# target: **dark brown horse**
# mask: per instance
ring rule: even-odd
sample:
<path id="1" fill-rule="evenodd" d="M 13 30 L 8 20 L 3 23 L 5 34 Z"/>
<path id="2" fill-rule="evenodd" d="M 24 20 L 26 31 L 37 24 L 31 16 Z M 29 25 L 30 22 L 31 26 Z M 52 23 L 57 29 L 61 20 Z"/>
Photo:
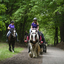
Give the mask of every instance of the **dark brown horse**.
<path id="1" fill-rule="evenodd" d="M 9 47 L 9 51 L 14 52 L 14 48 L 16 37 L 16 30 L 15 29 L 11 29 L 10 32 L 11 32 L 8 38 Z M 11 48 L 12 46 L 12 50 Z"/>

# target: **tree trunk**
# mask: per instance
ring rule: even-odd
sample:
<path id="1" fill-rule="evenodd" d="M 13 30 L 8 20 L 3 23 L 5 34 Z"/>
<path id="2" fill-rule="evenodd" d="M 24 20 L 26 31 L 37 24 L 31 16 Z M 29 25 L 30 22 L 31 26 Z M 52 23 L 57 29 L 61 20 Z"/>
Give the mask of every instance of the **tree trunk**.
<path id="1" fill-rule="evenodd" d="M 27 24 L 26 25 L 27 21 L 26 20 L 28 16 L 26 15 L 25 15 L 23 24 L 22 25 L 22 35 L 21 40 L 22 38 L 21 42 L 23 43 L 25 32 L 26 31 L 25 27 Z M 26 28 L 27 28 L 27 27 L 26 26 Z"/>
<path id="2" fill-rule="evenodd" d="M 58 43 L 58 27 L 55 27 L 55 34 L 54 41 L 54 45 L 57 45 Z"/>
<path id="3" fill-rule="evenodd" d="M 60 32 L 61 42 L 63 41 L 64 43 L 64 22 L 61 22 L 60 28 Z"/>
<path id="4" fill-rule="evenodd" d="M 60 22 L 60 31 L 61 43 L 63 41 L 64 43 L 64 14 L 63 12 L 61 16 L 62 18 Z"/>

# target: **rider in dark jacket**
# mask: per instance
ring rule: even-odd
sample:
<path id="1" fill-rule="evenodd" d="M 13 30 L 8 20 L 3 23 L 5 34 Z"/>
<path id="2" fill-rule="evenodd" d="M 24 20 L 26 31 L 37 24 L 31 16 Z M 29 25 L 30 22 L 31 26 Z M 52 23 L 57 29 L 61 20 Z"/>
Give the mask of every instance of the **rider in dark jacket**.
<path id="1" fill-rule="evenodd" d="M 25 35 L 28 36 L 28 32 L 26 30 Z"/>

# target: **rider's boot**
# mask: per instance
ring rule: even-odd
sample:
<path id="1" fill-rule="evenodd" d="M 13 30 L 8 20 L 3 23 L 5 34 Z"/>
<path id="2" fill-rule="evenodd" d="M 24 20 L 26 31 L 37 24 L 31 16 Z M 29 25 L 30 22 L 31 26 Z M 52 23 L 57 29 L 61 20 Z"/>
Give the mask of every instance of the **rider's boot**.
<path id="1" fill-rule="evenodd" d="M 6 42 L 8 42 L 8 35 L 7 38 Z"/>
<path id="2" fill-rule="evenodd" d="M 16 41 L 19 42 L 18 38 L 17 37 L 16 35 Z"/>

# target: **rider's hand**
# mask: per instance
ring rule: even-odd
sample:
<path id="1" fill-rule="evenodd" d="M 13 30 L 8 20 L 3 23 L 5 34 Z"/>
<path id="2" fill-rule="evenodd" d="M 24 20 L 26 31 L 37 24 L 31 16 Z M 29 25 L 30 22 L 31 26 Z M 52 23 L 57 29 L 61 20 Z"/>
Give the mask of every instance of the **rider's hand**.
<path id="1" fill-rule="evenodd" d="M 7 29 L 11 29 L 9 26 Z"/>
<path id="2" fill-rule="evenodd" d="M 38 29 L 37 30 L 38 32 Z"/>

